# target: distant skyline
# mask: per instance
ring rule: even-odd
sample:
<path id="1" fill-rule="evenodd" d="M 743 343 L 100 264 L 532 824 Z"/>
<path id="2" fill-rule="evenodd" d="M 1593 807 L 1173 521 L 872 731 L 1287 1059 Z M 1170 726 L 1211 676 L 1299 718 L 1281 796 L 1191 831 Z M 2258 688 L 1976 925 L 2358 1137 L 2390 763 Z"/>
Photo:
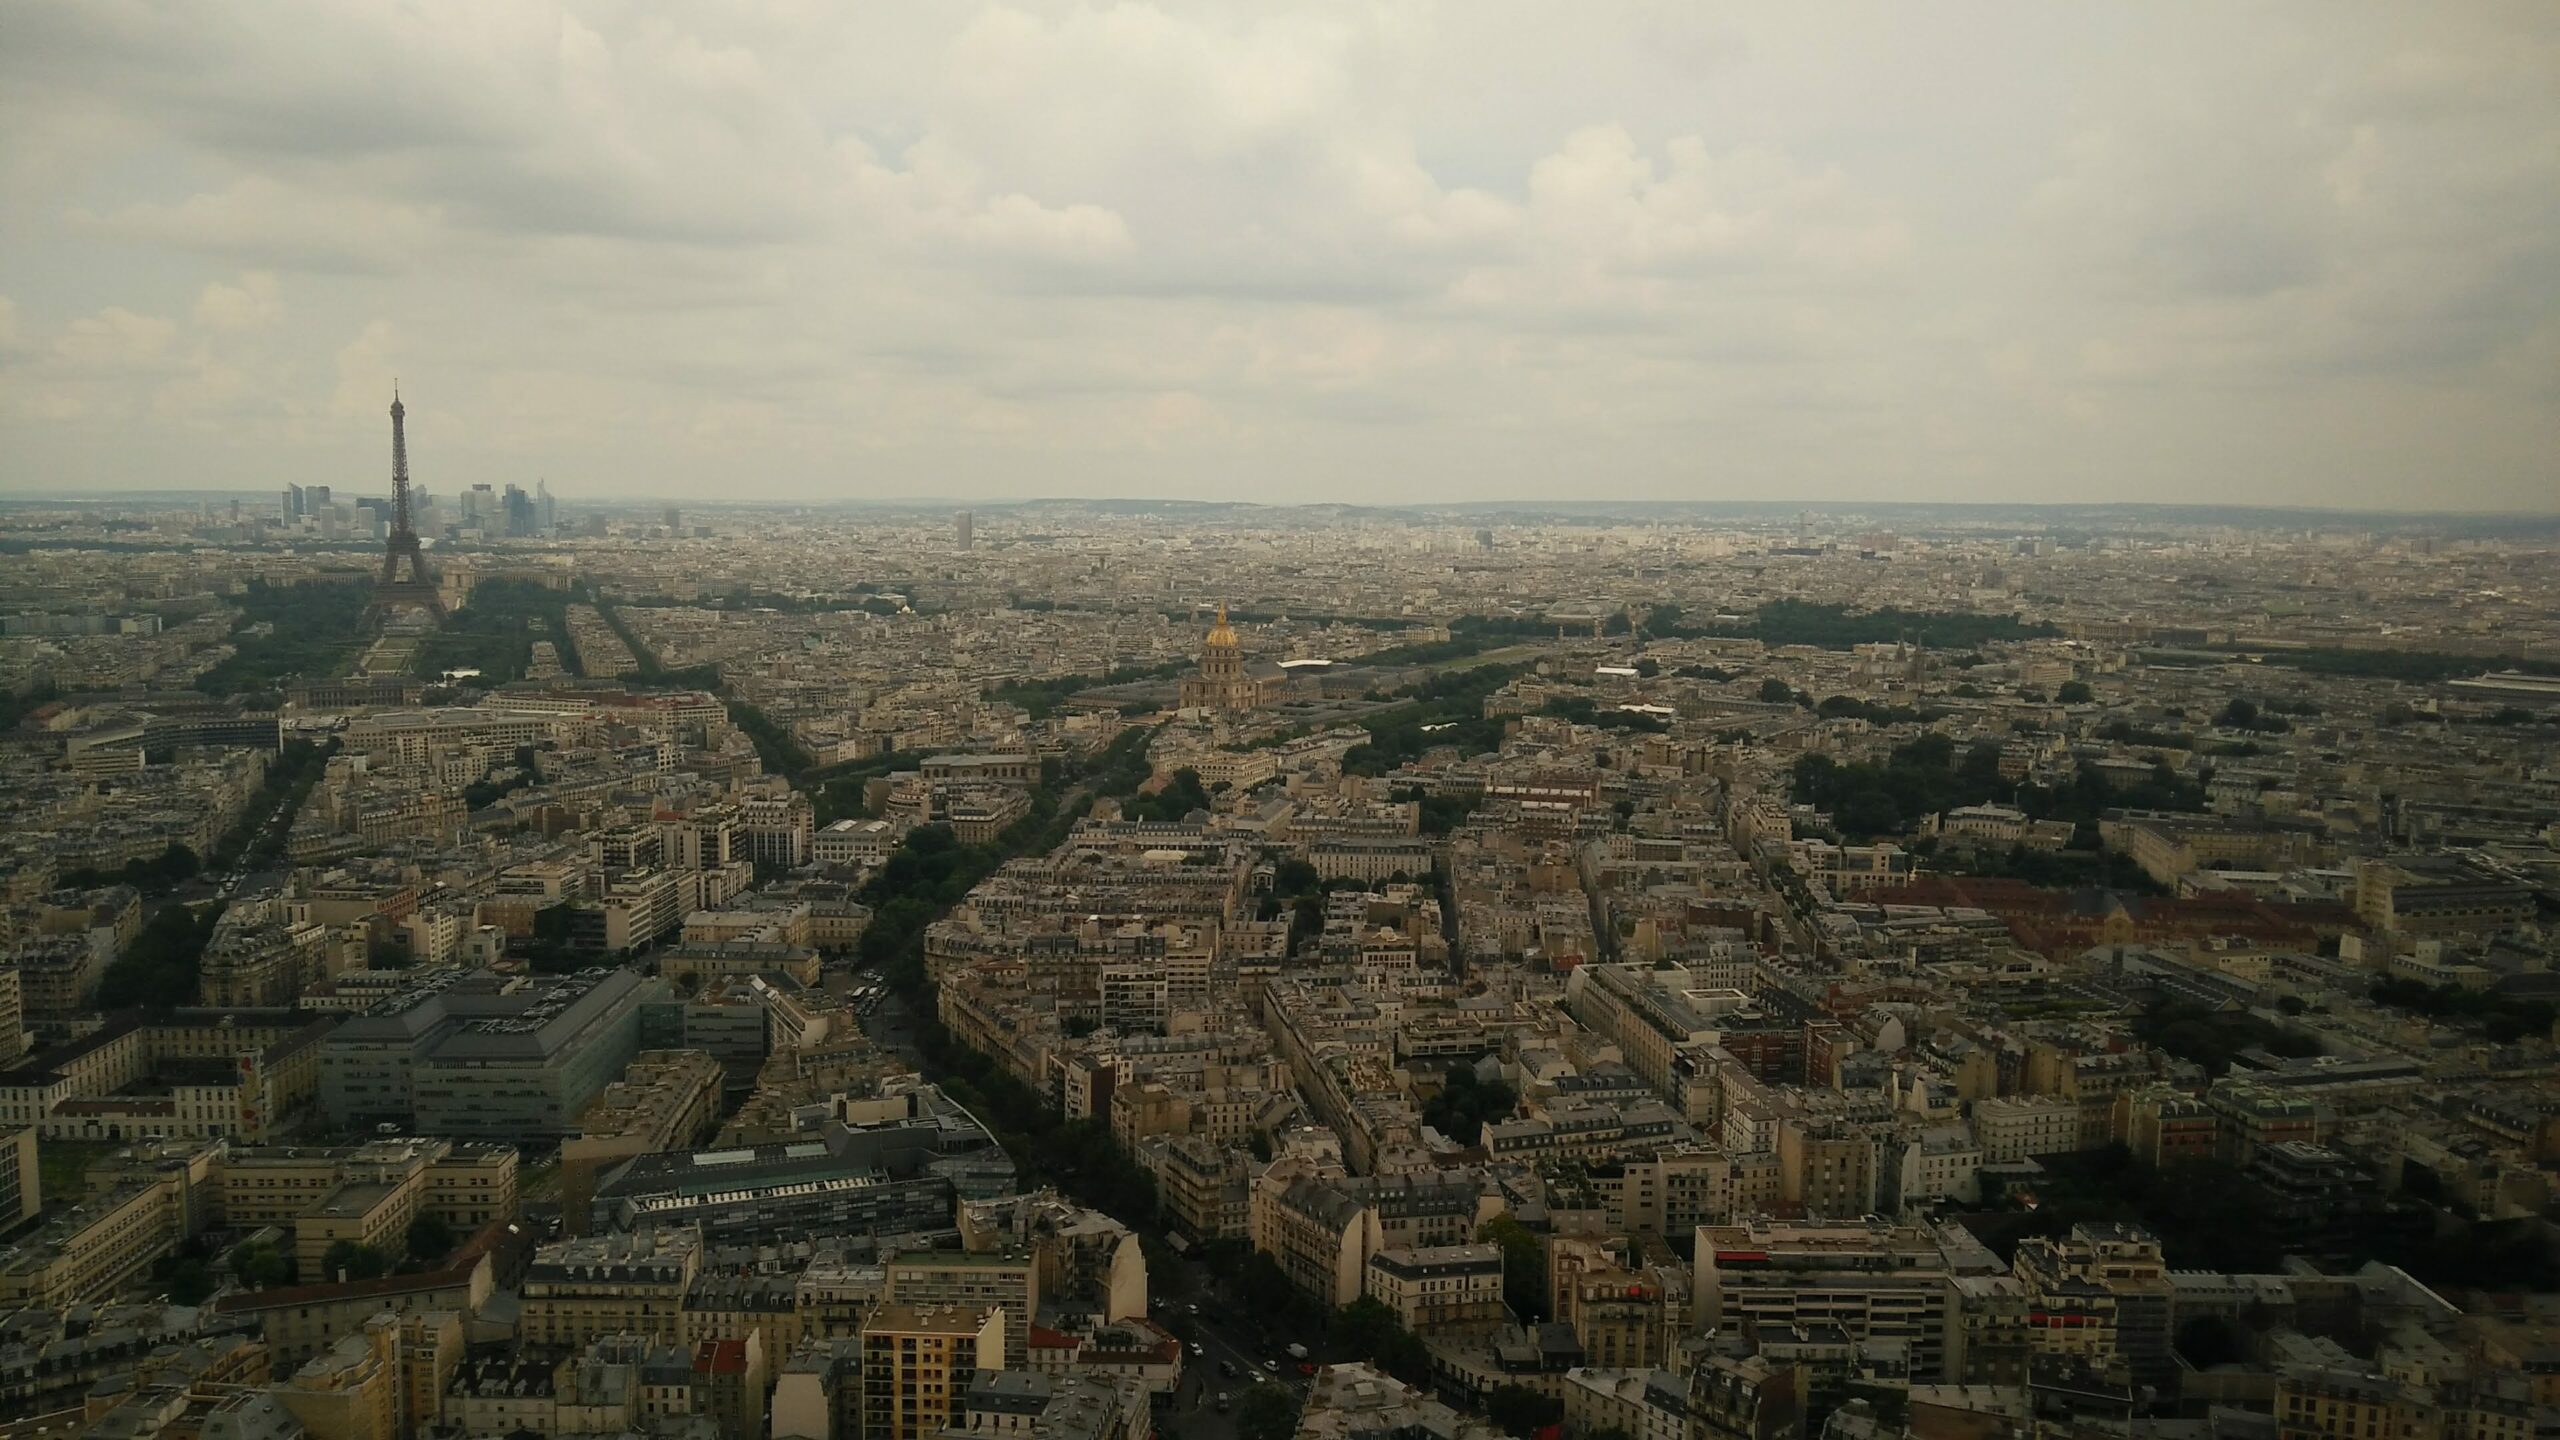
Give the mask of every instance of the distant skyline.
<path id="1" fill-rule="evenodd" d="M 1122 497 L 1396 504 L 1554 500 L 2229 504 L 2397 511 L 2560 512 L 2560 9 L 2545 5 L 1800 5 L 1731 16 L 1688 4 L 926 6 L 288 3 L 210 8 L 129 0 L 25 0 L 0 45 L 0 494 L 388 485 L 391 379 L 403 386 L 415 478 L 433 492 L 547 480 L 563 498 L 1005 500 Z"/>

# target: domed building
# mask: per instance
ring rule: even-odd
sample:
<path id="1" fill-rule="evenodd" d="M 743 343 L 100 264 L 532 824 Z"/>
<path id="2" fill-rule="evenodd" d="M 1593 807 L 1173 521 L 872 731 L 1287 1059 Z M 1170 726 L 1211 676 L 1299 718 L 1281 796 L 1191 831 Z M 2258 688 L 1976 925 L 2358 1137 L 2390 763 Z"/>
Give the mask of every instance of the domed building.
<path id="1" fill-rule="evenodd" d="M 1238 638 L 1222 602 L 1214 625 L 1208 630 L 1197 672 L 1181 681 L 1180 706 L 1220 710 L 1250 710 L 1278 702 L 1286 691 L 1286 673 L 1278 665 L 1265 661 L 1246 663 L 1241 655 Z"/>

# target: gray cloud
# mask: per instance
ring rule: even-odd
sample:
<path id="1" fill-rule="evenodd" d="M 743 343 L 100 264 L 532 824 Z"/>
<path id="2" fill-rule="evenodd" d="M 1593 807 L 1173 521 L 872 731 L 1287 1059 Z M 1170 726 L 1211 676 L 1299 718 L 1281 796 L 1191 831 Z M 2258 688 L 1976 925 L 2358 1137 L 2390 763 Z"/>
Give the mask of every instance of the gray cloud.
<path id="1" fill-rule="evenodd" d="M 396 371 L 446 472 L 548 478 L 561 490 L 836 496 L 853 470 L 887 493 L 1267 493 L 1307 499 L 1856 494 L 1917 498 L 2256 498 L 2379 506 L 2424 490 L 2448 505 L 2552 508 L 2560 425 L 2560 14 L 2541 7 L 2122 9 L 1821 5 L 1729 18 L 1663 0 L 1580 7 L 1432 0 L 1384 6 L 620 4 L 501 0 L 422 7 L 326 0 L 214 9 L 145 0 L 27 0 L 0 59 L 0 487 L 165 483 L 173 454 L 194 484 L 370 478 L 381 391 Z"/>

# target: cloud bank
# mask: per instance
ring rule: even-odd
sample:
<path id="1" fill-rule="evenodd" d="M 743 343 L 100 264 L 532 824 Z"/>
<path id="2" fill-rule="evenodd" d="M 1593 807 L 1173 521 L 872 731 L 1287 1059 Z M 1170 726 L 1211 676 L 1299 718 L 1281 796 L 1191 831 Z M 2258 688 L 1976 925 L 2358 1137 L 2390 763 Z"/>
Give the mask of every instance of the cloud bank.
<path id="1" fill-rule="evenodd" d="M 550 480 L 562 493 L 799 498 L 1144 494 L 1384 501 L 1496 498 L 2152 499 L 2552 510 L 2560 502 L 2560 12 L 2545 7 L 1809 5 L 1735 18 L 1685 4 L 987 5 L 376 3 L 330 0 L 210 8 L 144 0 L 26 0 L 0 65 L 0 489 L 378 484 L 383 402 L 400 376 L 426 483 Z"/>

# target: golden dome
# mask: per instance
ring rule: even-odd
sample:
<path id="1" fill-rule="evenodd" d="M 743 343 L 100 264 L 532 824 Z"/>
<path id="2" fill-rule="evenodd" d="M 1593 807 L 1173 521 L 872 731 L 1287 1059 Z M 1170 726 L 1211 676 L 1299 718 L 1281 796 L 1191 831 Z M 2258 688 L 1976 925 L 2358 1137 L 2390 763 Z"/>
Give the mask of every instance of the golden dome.
<path id="1" fill-rule="evenodd" d="M 1237 635 L 1229 622 L 1226 605 L 1221 601 L 1215 623 L 1207 634 L 1206 642 L 1210 647 L 1233 648 L 1238 645 Z"/>

